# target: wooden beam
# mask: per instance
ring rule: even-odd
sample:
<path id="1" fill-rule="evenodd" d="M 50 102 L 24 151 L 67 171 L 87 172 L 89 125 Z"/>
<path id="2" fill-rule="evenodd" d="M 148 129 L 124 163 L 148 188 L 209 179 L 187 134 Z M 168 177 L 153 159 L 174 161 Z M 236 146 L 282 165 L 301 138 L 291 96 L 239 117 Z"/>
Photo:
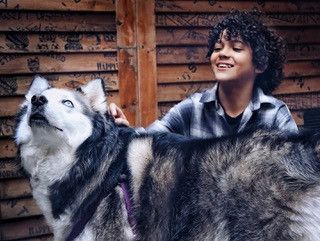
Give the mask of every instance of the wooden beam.
<path id="1" fill-rule="evenodd" d="M 140 120 L 139 125 L 146 127 L 157 119 L 157 84 L 156 59 L 155 16 L 155 4 L 153 0 L 137 0 L 137 42 L 138 52 L 137 56 L 138 64 L 138 79 L 139 111 L 138 110 Z"/>
<path id="2" fill-rule="evenodd" d="M 155 25 L 154 8 L 154 1 L 150 0 L 145 1 L 141 0 L 120 0 L 116 2 L 117 24 L 118 65 L 119 81 L 119 93 L 121 106 L 131 125 L 146 126 L 155 120 L 157 115 L 156 88 L 157 88 L 156 81 Z"/>
<path id="3" fill-rule="evenodd" d="M 135 0 L 117 0 L 116 3 L 116 19 L 117 27 L 118 65 L 119 90 L 120 102 L 120 106 L 124 112 L 128 120 L 131 125 L 136 125 L 137 113 L 137 108 L 138 100 L 136 95 L 137 83 L 137 69 L 136 42 L 136 27 L 135 23 L 136 19 L 135 12 Z"/>

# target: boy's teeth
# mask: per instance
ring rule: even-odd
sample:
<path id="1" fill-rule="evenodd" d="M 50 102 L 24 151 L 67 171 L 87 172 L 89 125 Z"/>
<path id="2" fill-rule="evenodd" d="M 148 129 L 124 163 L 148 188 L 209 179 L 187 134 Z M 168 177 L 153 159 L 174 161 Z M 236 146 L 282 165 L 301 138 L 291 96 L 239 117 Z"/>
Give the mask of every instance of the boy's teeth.
<path id="1" fill-rule="evenodd" d="M 218 67 L 224 68 L 228 68 L 233 67 L 231 65 L 227 64 L 218 64 Z"/>

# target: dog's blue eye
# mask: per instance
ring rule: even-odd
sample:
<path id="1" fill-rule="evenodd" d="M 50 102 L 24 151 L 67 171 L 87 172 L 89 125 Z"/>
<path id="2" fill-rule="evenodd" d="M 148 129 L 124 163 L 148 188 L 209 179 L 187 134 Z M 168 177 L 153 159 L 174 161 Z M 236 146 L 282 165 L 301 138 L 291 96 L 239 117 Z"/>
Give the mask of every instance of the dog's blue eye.
<path id="1" fill-rule="evenodd" d="M 74 107 L 73 103 L 69 100 L 63 100 L 62 103 L 66 106 L 72 108 Z"/>

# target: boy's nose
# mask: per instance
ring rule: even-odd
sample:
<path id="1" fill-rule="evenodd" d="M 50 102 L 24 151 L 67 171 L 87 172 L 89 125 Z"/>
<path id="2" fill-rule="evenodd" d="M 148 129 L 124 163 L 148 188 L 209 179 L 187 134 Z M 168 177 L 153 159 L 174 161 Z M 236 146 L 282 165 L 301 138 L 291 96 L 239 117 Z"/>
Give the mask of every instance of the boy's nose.
<path id="1" fill-rule="evenodd" d="M 219 52 L 219 57 L 220 59 L 225 58 L 231 57 L 230 56 L 230 52 L 228 48 L 222 48 Z"/>

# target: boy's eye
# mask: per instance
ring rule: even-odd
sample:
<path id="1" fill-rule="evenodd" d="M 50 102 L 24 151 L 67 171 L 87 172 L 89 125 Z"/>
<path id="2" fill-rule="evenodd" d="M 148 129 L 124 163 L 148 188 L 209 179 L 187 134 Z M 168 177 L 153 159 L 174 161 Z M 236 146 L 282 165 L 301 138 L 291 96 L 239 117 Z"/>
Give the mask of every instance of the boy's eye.
<path id="1" fill-rule="evenodd" d="M 234 47 L 233 50 L 237 52 L 239 52 L 243 50 L 242 48 Z"/>
<path id="2" fill-rule="evenodd" d="M 214 52 L 220 51 L 222 48 L 223 47 L 219 45 L 215 45 L 213 49 Z"/>
<path id="3" fill-rule="evenodd" d="M 63 100 L 62 103 L 66 106 L 72 108 L 74 107 L 73 103 L 69 100 Z"/>

